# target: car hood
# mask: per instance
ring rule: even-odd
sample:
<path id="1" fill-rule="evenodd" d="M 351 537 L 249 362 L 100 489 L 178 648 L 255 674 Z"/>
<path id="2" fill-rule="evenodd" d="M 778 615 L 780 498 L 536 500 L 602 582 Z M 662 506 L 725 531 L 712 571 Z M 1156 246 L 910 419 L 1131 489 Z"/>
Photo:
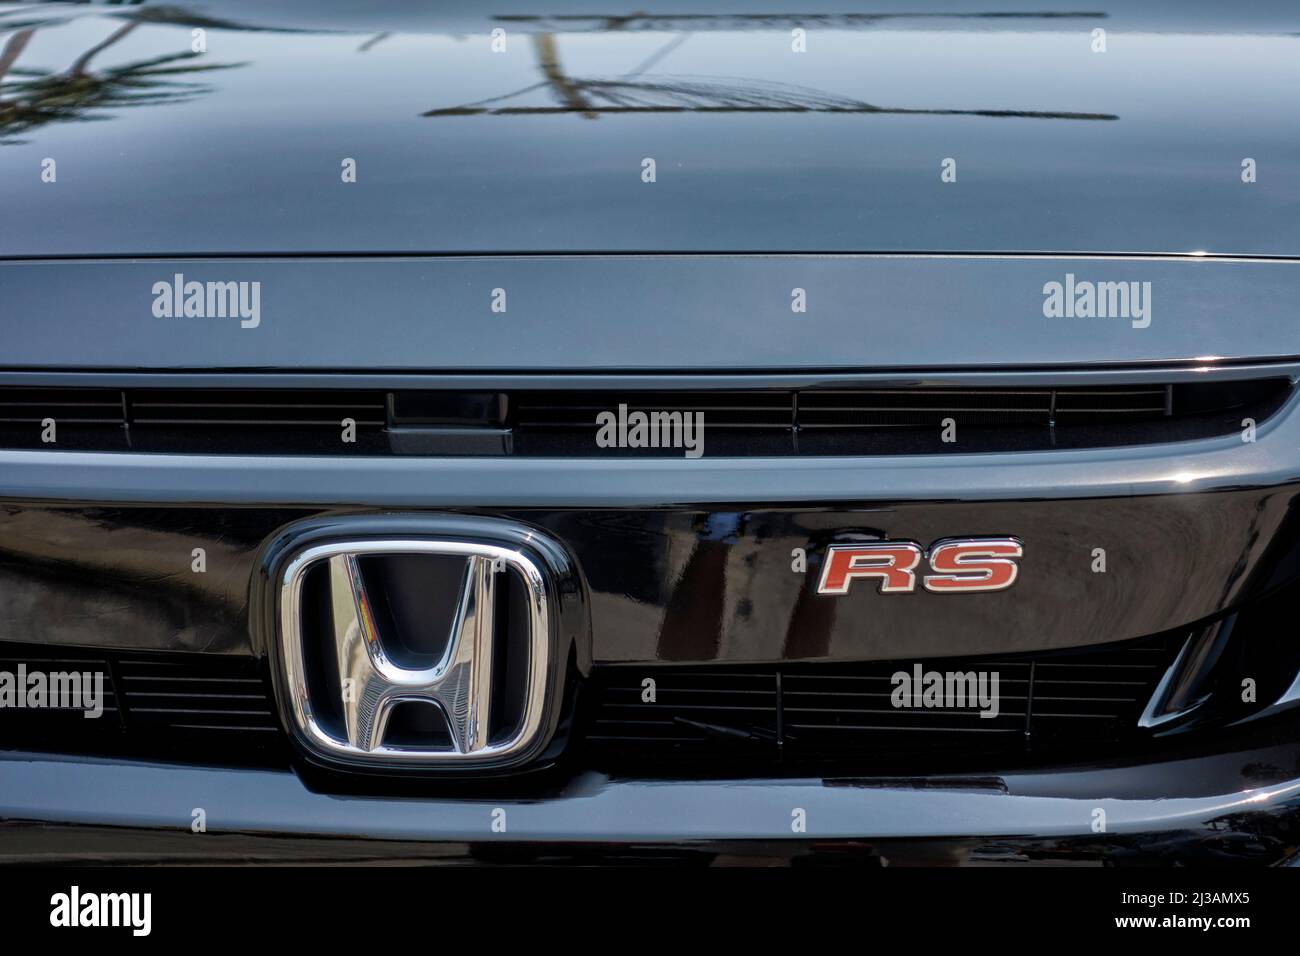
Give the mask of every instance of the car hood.
<path id="1" fill-rule="evenodd" d="M 788 3 L 749 1 L 742 12 L 700 13 L 693 3 L 661 2 L 645 15 L 629 4 L 560 0 L 528 10 L 517 4 L 311 4 L 231 1 L 110 6 L 0 5 L 0 173 L 5 207 L 0 256 L 663 252 L 1136 253 L 1294 256 L 1300 253 L 1300 41 L 1291 3 L 1257 4 L 1249 11 L 1212 2 L 938 2 L 905 14 L 897 4 L 837 3 L 822 13 L 787 14 Z M 1255 182 L 1242 181 L 1246 159 L 1254 160 Z M 355 161 L 356 182 L 343 181 L 348 160 Z"/>

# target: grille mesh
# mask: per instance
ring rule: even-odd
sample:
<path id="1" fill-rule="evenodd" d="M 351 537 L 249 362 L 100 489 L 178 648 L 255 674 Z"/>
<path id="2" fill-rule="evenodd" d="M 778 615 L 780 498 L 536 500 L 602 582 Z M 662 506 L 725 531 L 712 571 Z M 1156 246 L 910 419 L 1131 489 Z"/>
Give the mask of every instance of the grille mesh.
<path id="1" fill-rule="evenodd" d="M 72 656 L 64 657 L 54 657 L 43 655 L 39 652 L 27 655 L 7 649 L 0 651 L 0 670 L 15 675 L 15 686 L 19 686 L 18 675 L 21 668 L 25 668 L 27 673 L 41 672 L 47 675 L 56 672 L 74 672 L 80 674 L 102 674 L 103 716 L 97 719 L 116 725 L 120 720 L 118 703 L 107 661 L 101 658 Z M 71 717 L 82 720 L 81 712 L 70 708 L 58 707 L 42 713 L 56 721 Z M 0 712 L 0 718 L 8 717 L 12 719 L 0 721 L 0 730 L 7 724 L 15 724 L 29 715 L 19 711 Z"/>
<path id="2" fill-rule="evenodd" d="M 1055 388 L 965 388 L 916 386 L 788 390 L 680 390 L 655 392 L 518 390 L 513 392 L 323 389 L 133 389 L 0 387 L 0 448 L 265 454 L 500 454 L 589 456 L 610 451 L 596 448 L 597 416 L 606 411 L 623 416 L 692 413 L 702 416 L 713 454 L 737 455 L 955 452 L 1054 446 L 1087 447 L 1182 440 L 1234 431 L 1245 413 L 1262 422 L 1291 392 L 1289 379 L 1276 378 L 1241 381 Z M 940 434 L 950 420 L 961 430 L 958 443 L 940 443 Z M 654 454 L 678 453 L 679 442 L 654 443 Z M 57 442 L 44 436 L 47 419 L 57 422 Z"/>
<path id="3" fill-rule="evenodd" d="M 181 759 L 196 763 L 229 761 L 241 764 L 282 763 L 283 742 L 267 679 L 255 659 L 205 654 L 112 654 L 58 649 L 40 645 L 0 644 L 0 670 L 16 673 L 20 664 L 32 671 L 102 673 L 103 715 L 87 719 L 80 710 L 0 709 L 0 748 L 79 753 L 120 753 L 134 756 Z"/>
<path id="4" fill-rule="evenodd" d="M 893 769 L 959 769 L 965 757 L 1025 758 L 1035 753 L 1080 759 L 1091 752 L 1114 754 L 1145 740 L 1135 722 L 1186 635 L 1171 635 L 1114 645 L 1017 657 L 925 660 L 922 671 L 999 673 L 999 714 L 981 718 L 977 701 L 964 708 L 895 708 L 890 701 L 895 671 L 912 671 L 916 662 L 886 662 L 744 666 L 600 666 L 583 682 L 569 749 L 581 764 L 611 771 L 721 773 L 732 767 L 754 772 L 882 773 Z M 88 721 L 75 711 L 0 710 L 0 747 L 82 753 L 119 752 L 203 762 L 231 760 L 243 763 L 284 760 L 286 742 L 275 713 L 270 685 L 259 661 L 249 658 L 202 654 L 100 654 L 30 645 L 0 644 L 0 669 L 101 671 L 104 675 L 104 716 Z M 646 677 L 654 680 L 653 700 L 647 700 Z"/>
<path id="5" fill-rule="evenodd" d="M 587 743 L 595 762 L 616 767 L 737 761 L 766 770 L 782 762 L 850 762 L 868 768 L 889 753 L 927 759 L 937 751 L 1023 755 L 1033 749 L 1095 745 L 1111 747 L 1139 739 L 1137 719 L 1176 652 L 1180 638 L 1172 636 L 1076 651 L 1013 657 L 919 661 L 922 672 L 998 673 L 998 715 L 983 718 L 977 702 L 963 708 L 893 707 L 894 673 L 913 674 L 918 662 L 906 661 L 734 668 L 690 667 L 614 667 L 597 670 L 591 686 Z M 654 680 L 654 700 L 647 700 L 646 678 Z"/>
<path id="6" fill-rule="evenodd" d="M 129 726 L 141 728 L 259 732 L 277 731 L 278 727 L 263 680 L 246 659 L 217 658 L 192 660 L 125 658 L 118 662 L 115 673 L 120 684 Z"/>
<path id="7" fill-rule="evenodd" d="M 383 427 L 386 423 L 386 395 L 381 392 L 237 390 L 188 391 L 184 390 L 145 390 L 124 393 L 130 423 L 134 426 L 165 425 L 183 425 L 281 427 L 307 426 L 337 428 L 344 418 L 351 418 L 361 427 Z"/>
<path id="8" fill-rule="evenodd" d="M 117 390 L 68 388 L 60 389 L 7 388 L 0 390 L 0 423 L 38 425 L 47 417 L 66 424 L 100 424 L 119 426 L 124 422 L 123 393 Z"/>
<path id="9" fill-rule="evenodd" d="M 519 392 L 515 397 L 513 418 L 518 429 L 594 429 L 597 414 L 608 411 L 616 412 L 624 404 L 628 413 L 669 411 L 700 413 L 710 429 L 763 429 L 777 431 L 791 429 L 795 423 L 794 393 L 778 391 L 688 392 L 541 393 Z"/>

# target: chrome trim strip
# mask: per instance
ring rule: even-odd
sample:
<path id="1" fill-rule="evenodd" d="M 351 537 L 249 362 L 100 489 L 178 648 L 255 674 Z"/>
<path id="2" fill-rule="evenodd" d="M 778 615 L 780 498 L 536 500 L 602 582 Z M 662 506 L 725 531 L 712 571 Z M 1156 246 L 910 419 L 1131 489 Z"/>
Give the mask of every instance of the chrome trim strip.
<path id="1" fill-rule="evenodd" d="M 1034 794 L 1036 776 L 1004 777 L 1010 792 L 967 789 L 829 786 L 819 779 L 677 781 L 615 780 L 591 772 L 573 780 L 560 792 L 543 800 L 525 797 L 458 798 L 338 796 L 309 790 L 296 775 L 286 772 L 201 768 L 11 753 L 0 755 L 0 819 L 178 828 L 176 806 L 209 806 L 218 794 L 223 813 L 208 825 L 247 833 L 308 834 L 430 841 L 481 841 L 492 837 L 490 825 L 494 808 L 507 813 L 509 841 L 577 841 L 610 842 L 739 839 L 807 840 L 845 838 L 1084 837 L 1096 840 L 1097 809 L 1105 812 L 1107 837 L 1153 832 L 1182 833 L 1226 819 L 1239 828 L 1244 815 L 1300 811 L 1300 778 L 1248 789 L 1202 790 L 1197 796 L 1125 796 L 1124 774 L 1148 778 L 1140 767 L 1098 771 L 1091 781 L 1097 796 Z M 1152 773 L 1180 773 L 1183 779 L 1207 779 L 1205 759 L 1146 767 Z M 1079 773 L 1041 774 L 1041 779 L 1067 788 Z M 792 809 L 806 810 L 806 832 L 792 832 Z"/>
<path id="2" fill-rule="evenodd" d="M 798 389 L 864 387 L 1033 387 L 1175 383 L 1281 378 L 1300 380 L 1300 358 L 1226 362 L 1200 358 L 1138 365 L 980 368 L 898 368 L 887 371 L 860 369 L 785 370 L 779 369 L 645 371 L 634 369 L 582 373 L 546 371 L 404 372 L 338 372 L 282 369 L 257 371 L 223 370 L 176 370 L 172 371 L 59 369 L 19 370 L 0 368 L 0 386 L 29 387 L 162 388 L 287 388 L 385 390 L 513 390 L 524 389 L 567 390 L 623 390 Z"/>
<path id="3" fill-rule="evenodd" d="M 1212 690 L 1206 690 L 1204 684 L 1220 660 L 1223 651 L 1232 637 L 1236 616 L 1232 615 L 1200 629 L 1193 630 L 1184 642 L 1175 659 L 1167 669 L 1149 700 L 1138 722 L 1139 727 L 1150 729 L 1164 726 L 1192 715 L 1213 697 Z"/>
<path id="4" fill-rule="evenodd" d="M 1197 641 L 1199 634 L 1193 633 L 1184 642 L 1175 659 L 1165 671 L 1147 703 L 1141 716 L 1138 721 L 1138 726 L 1142 728 L 1152 728 L 1165 724 L 1182 716 L 1186 711 L 1172 711 L 1162 713 L 1175 676 L 1180 671 L 1192 645 Z"/>

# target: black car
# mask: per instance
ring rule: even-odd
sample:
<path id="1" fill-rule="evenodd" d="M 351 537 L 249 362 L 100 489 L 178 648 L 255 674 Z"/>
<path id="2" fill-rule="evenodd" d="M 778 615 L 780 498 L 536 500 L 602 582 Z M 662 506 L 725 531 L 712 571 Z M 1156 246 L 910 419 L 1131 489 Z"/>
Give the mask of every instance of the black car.
<path id="1" fill-rule="evenodd" d="M 464 3 L 148 0 L 127 4 L 6 3 L 0 14 L 0 863 L 379 862 L 1280 865 L 1300 853 L 1300 509 L 1300 34 L 1292 4 L 998 2 L 788 4 Z"/>

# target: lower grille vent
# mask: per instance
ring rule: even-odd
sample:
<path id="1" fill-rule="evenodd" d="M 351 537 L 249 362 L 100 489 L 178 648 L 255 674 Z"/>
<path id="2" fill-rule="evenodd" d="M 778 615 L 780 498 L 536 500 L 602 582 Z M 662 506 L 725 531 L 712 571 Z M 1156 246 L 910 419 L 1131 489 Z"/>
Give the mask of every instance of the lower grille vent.
<path id="1" fill-rule="evenodd" d="M 131 728 L 157 728 L 179 731 L 275 732 L 279 729 L 263 679 L 247 659 L 223 659 L 181 662 L 166 659 L 122 658 L 113 669 L 120 684 L 127 722 Z"/>
<path id="2" fill-rule="evenodd" d="M 1012 657 L 769 667 L 610 667 L 596 670 L 590 688 L 586 745 L 594 764 L 610 768 L 730 763 L 768 773 L 778 765 L 854 768 L 873 772 L 892 767 L 907 769 L 911 760 L 931 767 L 937 750 L 953 755 L 1013 757 L 1065 749 L 1077 757 L 1091 747 L 1104 753 L 1145 738 L 1136 726 L 1142 710 L 1176 653 L 1183 635 L 1083 650 Z M 992 691 L 992 674 L 998 677 L 997 716 L 980 716 L 983 708 L 974 693 L 963 708 L 893 705 L 897 672 L 914 677 L 918 670 L 924 683 L 930 673 L 985 675 L 984 689 Z M 643 682 L 653 678 L 653 696 Z"/>
<path id="3" fill-rule="evenodd" d="M 69 687 L 70 675 L 77 675 L 76 686 L 83 689 L 68 707 L 50 708 L 28 696 L 29 706 L 0 708 L 0 748 L 48 750 L 77 753 L 117 753 L 155 758 L 175 757 L 190 762 L 283 763 L 283 744 L 267 680 L 256 660 L 215 655 L 179 654 L 104 654 L 19 644 L 4 644 L 0 646 L 0 670 L 18 677 L 39 674 L 47 686 Z M 84 709 L 95 705 L 91 689 L 98 683 L 103 712 L 97 717 L 85 716 Z"/>
<path id="4" fill-rule="evenodd" d="M 1095 648 L 1005 657 L 841 664 L 793 664 L 781 666 L 598 666 L 582 685 L 566 757 L 580 767 L 633 775 L 820 774 L 840 776 L 985 771 L 991 758 L 1002 768 L 1042 761 L 1114 757 L 1150 746 L 1150 735 L 1137 726 L 1143 709 L 1187 636 L 1181 633 Z M 90 720 L 74 709 L 0 707 L 0 748 L 182 760 L 193 763 L 286 764 L 289 748 L 274 709 L 269 677 L 258 660 L 220 655 L 103 653 L 0 643 L 0 672 L 102 674 L 103 715 Z M 918 666 L 924 679 L 931 673 L 986 675 L 998 674 L 998 714 L 985 718 L 976 693 L 961 707 L 893 706 L 896 672 L 915 674 Z"/>

